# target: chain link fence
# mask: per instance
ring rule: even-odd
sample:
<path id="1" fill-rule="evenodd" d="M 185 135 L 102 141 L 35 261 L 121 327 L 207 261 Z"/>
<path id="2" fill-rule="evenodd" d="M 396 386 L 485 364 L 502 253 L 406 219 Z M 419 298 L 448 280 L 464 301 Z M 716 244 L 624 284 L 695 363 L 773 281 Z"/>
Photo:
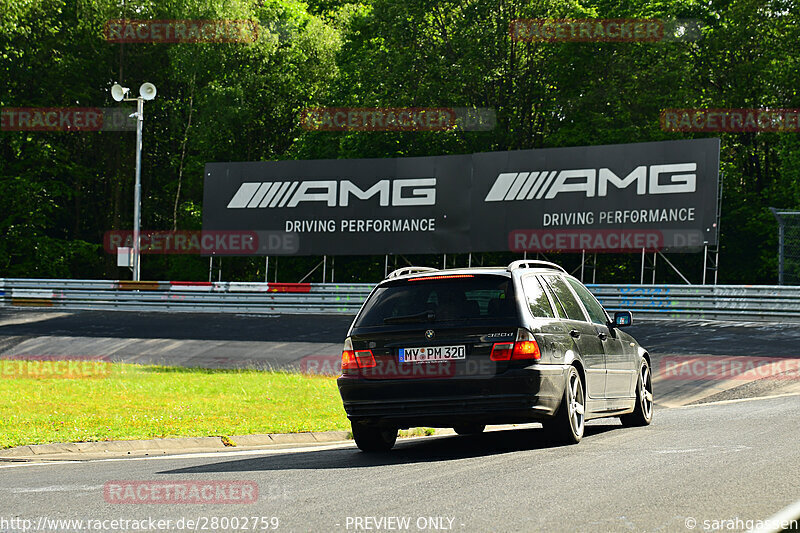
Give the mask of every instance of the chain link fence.
<path id="1" fill-rule="evenodd" d="M 774 208 L 770 208 L 778 222 L 779 250 L 778 276 L 779 280 L 779 285 L 800 285 L 800 211 L 778 210 Z"/>

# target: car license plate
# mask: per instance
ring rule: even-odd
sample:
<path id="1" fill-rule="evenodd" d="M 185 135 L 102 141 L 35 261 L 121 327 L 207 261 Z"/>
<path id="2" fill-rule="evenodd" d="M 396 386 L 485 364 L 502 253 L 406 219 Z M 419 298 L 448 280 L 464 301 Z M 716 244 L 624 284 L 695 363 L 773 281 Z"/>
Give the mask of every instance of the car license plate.
<path id="1" fill-rule="evenodd" d="M 445 361 L 465 359 L 465 345 L 459 345 L 457 346 L 441 346 L 429 347 L 403 348 L 399 349 L 399 362 L 422 362 Z"/>

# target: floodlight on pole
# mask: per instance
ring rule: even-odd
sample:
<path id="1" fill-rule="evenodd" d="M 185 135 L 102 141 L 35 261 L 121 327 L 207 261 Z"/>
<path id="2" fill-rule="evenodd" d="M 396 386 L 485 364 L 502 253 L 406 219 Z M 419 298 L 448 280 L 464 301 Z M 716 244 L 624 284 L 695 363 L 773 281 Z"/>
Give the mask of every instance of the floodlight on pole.
<path id="1" fill-rule="evenodd" d="M 143 111 L 144 101 L 154 99 L 157 92 L 156 88 L 152 83 L 146 82 L 140 86 L 140 95 L 135 98 L 127 97 L 130 90 L 116 83 L 111 89 L 112 98 L 116 101 L 137 101 L 137 111 L 133 116 L 137 117 L 136 160 L 136 167 L 134 199 L 133 255 L 133 281 L 140 281 L 141 264 L 140 257 L 140 241 L 141 205 L 141 157 L 142 145 Z"/>

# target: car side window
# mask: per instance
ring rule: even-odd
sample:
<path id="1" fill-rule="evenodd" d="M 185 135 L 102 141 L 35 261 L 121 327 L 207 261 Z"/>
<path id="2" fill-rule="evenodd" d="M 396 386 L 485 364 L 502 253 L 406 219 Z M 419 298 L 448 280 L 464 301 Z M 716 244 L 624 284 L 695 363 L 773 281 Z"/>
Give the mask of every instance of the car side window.
<path id="1" fill-rule="evenodd" d="M 524 292 L 530 309 L 534 317 L 545 318 L 554 318 L 553 310 L 546 294 L 539 281 L 533 276 L 528 276 L 522 280 Z"/>
<path id="2" fill-rule="evenodd" d="M 569 320 L 586 321 L 586 318 L 580 305 L 566 283 L 560 277 L 554 276 L 543 276 L 543 277 L 562 306 Z"/>
<path id="3" fill-rule="evenodd" d="M 540 279 L 545 291 L 548 295 L 553 304 L 556 311 L 556 315 L 560 318 L 564 319 L 568 318 L 563 306 L 559 300 L 555 296 L 552 290 L 549 286 L 546 281 Z"/>
<path id="4" fill-rule="evenodd" d="M 602 306 L 585 286 L 576 280 L 571 278 L 566 278 L 584 305 L 592 322 L 601 325 L 608 325 L 608 318 Z"/>

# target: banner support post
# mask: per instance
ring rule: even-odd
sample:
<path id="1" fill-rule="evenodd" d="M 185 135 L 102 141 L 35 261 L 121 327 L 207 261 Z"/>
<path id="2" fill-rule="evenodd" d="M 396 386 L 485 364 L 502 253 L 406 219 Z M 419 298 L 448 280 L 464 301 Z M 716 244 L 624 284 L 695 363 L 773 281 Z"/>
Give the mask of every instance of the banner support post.
<path id="1" fill-rule="evenodd" d="M 585 249 L 583 249 L 582 252 L 581 259 L 580 280 L 583 284 L 584 276 L 585 254 Z"/>
<path id="2" fill-rule="evenodd" d="M 640 276 L 639 277 L 639 285 L 644 285 L 644 248 L 642 248 L 642 272 Z"/>
<path id="3" fill-rule="evenodd" d="M 657 262 L 656 264 L 657 256 L 657 252 L 653 252 L 653 266 L 652 281 L 652 285 L 655 285 L 656 275 L 656 270 Z"/>
<path id="4" fill-rule="evenodd" d="M 702 285 L 706 285 L 707 267 L 708 248 L 708 244 L 706 241 L 704 244 L 703 267 Z"/>

